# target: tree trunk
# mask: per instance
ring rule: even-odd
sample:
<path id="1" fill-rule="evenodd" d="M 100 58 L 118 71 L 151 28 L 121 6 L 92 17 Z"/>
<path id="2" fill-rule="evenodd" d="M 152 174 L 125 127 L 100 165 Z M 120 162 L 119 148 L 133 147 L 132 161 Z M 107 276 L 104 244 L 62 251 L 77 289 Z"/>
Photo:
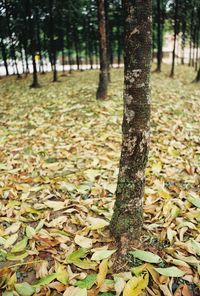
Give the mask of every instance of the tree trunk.
<path id="1" fill-rule="evenodd" d="M 196 48 L 197 46 L 196 50 L 196 54 L 195 67 L 195 71 L 199 70 L 198 69 L 198 62 L 199 48 L 199 30 L 197 30 L 197 39 Z"/>
<path id="2" fill-rule="evenodd" d="M 197 76 L 196 77 L 195 82 L 200 82 L 200 66 L 199 69 L 197 73 Z"/>
<path id="3" fill-rule="evenodd" d="M 69 48 L 67 52 L 68 56 L 69 69 L 69 73 L 71 73 L 73 69 L 72 68 L 71 54 L 70 49 Z"/>
<path id="4" fill-rule="evenodd" d="M 161 72 L 162 55 L 162 27 L 161 10 L 161 0 L 157 0 L 157 67 L 156 72 Z"/>
<path id="5" fill-rule="evenodd" d="M 99 44 L 100 62 L 100 66 L 99 83 L 96 95 L 97 100 L 98 99 L 105 99 L 107 96 L 108 77 L 107 58 L 107 47 L 106 28 L 105 9 L 105 0 L 97 0 L 98 6 L 98 19 L 99 39 Z"/>
<path id="6" fill-rule="evenodd" d="M 28 59 L 27 48 L 24 48 L 25 55 L 26 69 L 26 73 L 27 75 L 30 71 L 29 68 Z"/>
<path id="7" fill-rule="evenodd" d="M 145 183 L 145 170 L 148 158 L 149 144 L 149 130 L 150 108 L 150 87 L 149 83 L 150 77 L 151 49 L 151 0 L 123 0 L 124 10 L 125 36 L 124 56 L 125 74 L 124 83 L 124 111 L 122 127 L 123 138 L 118 180 L 116 195 L 116 200 L 114 208 L 114 213 L 111 220 L 110 229 L 116 240 L 120 244 L 122 256 L 140 237 L 143 223 L 143 207 L 142 203 Z"/>
<path id="8" fill-rule="evenodd" d="M 96 69 L 98 69 L 99 60 L 98 57 L 98 49 L 97 42 L 95 42 L 95 57 Z"/>
<path id="9" fill-rule="evenodd" d="M 190 46 L 189 55 L 189 64 L 187 65 L 191 66 L 192 62 L 192 41 L 193 27 L 194 23 L 193 25 L 194 19 L 194 8 L 193 8 L 190 21 L 190 39 L 189 48 Z"/>
<path id="10" fill-rule="evenodd" d="M 196 66 L 195 65 L 195 53 L 196 39 L 196 27 L 194 28 L 193 39 L 193 47 L 192 62 L 192 67 Z"/>
<path id="11" fill-rule="evenodd" d="M 93 45 L 91 40 L 90 45 L 88 49 L 89 57 L 90 68 L 92 71 L 93 67 Z M 88 44 L 89 46 L 89 43 Z"/>
<path id="12" fill-rule="evenodd" d="M 79 52 L 79 48 L 78 44 L 79 42 L 78 38 L 78 34 L 75 28 L 73 28 L 73 31 L 74 45 L 76 58 L 77 70 L 80 70 L 80 61 Z"/>
<path id="13" fill-rule="evenodd" d="M 50 40 L 51 56 L 51 60 L 53 72 L 53 82 L 57 82 L 58 81 L 57 77 L 56 60 L 57 57 L 56 52 L 54 36 L 54 24 L 53 11 L 54 1 L 50 0 L 49 1 L 49 29 Z"/>
<path id="14" fill-rule="evenodd" d="M 111 54 L 111 40 L 109 22 L 108 11 L 109 13 L 109 1 L 104 0 L 106 1 L 104 1 L 105 5 L 105 14 L 106 30 L 106 39 L 107 55 L 107 68 L 108 82 L 111 82 L 111 75 L 110 71 L 111 59 L 110 60 Z"/>
<path id="15" fill-rule="evenodd" d="M 118 68 L 120 67 L 121 61 L 121 54 L 122 50 L 121 37 L 120 31 L 120 27 L 118 24 L 117 29 L 117 58 Z"/>
<path id="16" fill-rule="evenodd" d="M 22 65 L 22 69 L 23 75 L 25 73 L 24 60 L 22 46 L 20 49 L 21 61 Z"/>
<path id="17" fill-rule="evenodd" d="M 3 59 L 6 72 L 7 77 L 9 74 L 8 66 L 7 62 L 7 58 L 5 45 L 4 44 L 2 39 L 1 41 L 1 45 L 2 57 Z"/>
<path id="18" fill-rule="evenodd" d="M 186 27 L 186 23 L 184 19 L 182 22 L 182 35 L 181 50 L 181 64 L 184 65 L 184 55 L 185 43 L 186 35 L 185 37 Z"/>
<path id="19" fill-rule="evenodd" d="M 17 79 L 20 79 L 21 77 L 20 73 L 19 75 L 18 67 L 16 59 L 16 55 L 14 43 L 12 32 L 11 33 L 10 20 L 9 9 L 8 0 L 5 0 L 4 4 L 5 4 L 6 19 L 8 31 L 8 35 L 11 43 L 10 48 L 10 55 L 14 64 L 17 76 Z M 15 71 L 12 72 L 15 73 Z"/>
<path id="20" fill-rule="evenodd" d="M 175 0 L 175 9 L 174 24 L 174 42 L 172 56 L 172 64 L 170 76 L 172 79 L 174 76 L 175 62 L 176 46 L 177 31 L 178 19 L 177 20 L 178 16 L 178 0 Z"/>
<path id="21" fill-rule="evenodd" d="M 65 58 L 64 47 L 62 47 L 62 68 L 63 76 L 65 73 Z"/>
<path id="22" fill-rule="evenodd" d="M 35 25 L 35 15 L 33 12 L 33 19 L 32 16 L 31 7 L 34 7 L 35 3 L 34 4 L 34 0 L 32 1 L 28 0 L 26 1 L 27 5 L 27 9 L 29 22 L 29 26 L 30 44 L 31 52 L 33 68 L 33 81 L 31 85 L 29 86 L 32 88 L 36 88 L 40 87 L 38 80 L 37 72 L 37 68 L 35 59 L 36 49 L 36 42 Z"/>

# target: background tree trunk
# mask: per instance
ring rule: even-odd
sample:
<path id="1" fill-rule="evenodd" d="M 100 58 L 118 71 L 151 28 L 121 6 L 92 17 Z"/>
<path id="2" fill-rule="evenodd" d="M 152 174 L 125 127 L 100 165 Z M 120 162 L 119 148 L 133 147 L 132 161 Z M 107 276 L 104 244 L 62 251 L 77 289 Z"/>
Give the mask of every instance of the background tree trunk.
<path id="1" fill-rule="evenodd" d="M 125 69 L 124 88 L 124 113 L 122 126 L 123 138 L 119 172 L 116 194 L 116 200 L 114 208 L 114 213 L 111 221 L 110 228 L 112 233 L 121 247 L 122 253 L 130 247 L 134 242 L 140 238 L 143 222 L 143 207 L 142 203 L 145 180 L 145 168 L 148 160 L 149 142 L 150 97 L 150 87 L 149 83 L 150 77 L 151 47 L 151 0 L 137 0 L 133 1 L 125 0 L 123 2 L 124 11 L 125 33 L 125 47 L 124 60 Z"/>
<path id="2" fill-rule="evenodd" d="M 172 64 L 170 76 L 171 77 L 173 78 L 174 77 L 175 63 L 176 46 L 177 31 L 178 13 L 178 0 L 175 0 L 175 8 L 174 23 L 174 42 L 172 56 Z"/>
<path id="3" fill-rule="evenodd" d="M 161 0 L 157 0 L 157 66 L 156 70 L 157 72 L 161 72 L 162 55 L 162 27 L 161 10 Z"/>
<path id="4" fill-rule="evenodd" d="M 106 28 L 105 9 L 105 1 L 103 0 L 97 0 L 98 6 L 99 34 L 99 42 L 100 62 L 100 68 L 99 81 L 99 85 L 97 90 L 96 97 L 98 99 L 105 99 L 107 95 L 108 78 L 107 65 L 107 47 Z"/>
<path id="5" fill-rule="evenodd" d="M 56 54 L 56 50 L 54 36 L 54 15 L 53 17 L 54 9 L 54 1 L 50 0 L 49 1 L 49 29 L 50 40 L 51 56 L 51 60 L 53 72 L 53 82 L 57 82 L 58 80 L 57 76 L 56 61 L 57 56 Z"/>
<path id="6" fill-rule="evenodd" d="M 184 55 L 185 43 L 186 35 L 185 37 L 186 29 L 186 23 L 184 19 L 182 22 L 182 34 L 181 49 L 182 53 L 181 54 L 181 64 L 184 65 Z"/>
<path id="7" fill-rule="evenodd" d="M 199 67 L 196 77 L 195 82 L 200 82 L 200 67 Z"/>
<path id="8" fill-rule="evenodd" d="M 9 74 L 8 66 L 7 59 L 6 50 L 5 46 L 3 42 L 3 40 L 1 40 L 1 45 L 2 57 L 3 59 L 6 72 L 7 77 Z"/>
<path id="9" fill-rule="evenodd" d="M 32 16 L 31 7 L 34 7 L 34 0 L 33 1 L 27 0 L 26 3 L 27 7 L 27 11 L 29 22 L 29 31 L 31 44 L 30 45 L 32 58 L 33 70 L 33 81 L 30 87 L 35 88 L 41 87 L 40 86 L 38 82 L 37 69 L 35 58 L 36 50 L 36 45 L 35 28 L 35 17 L 33 12 L 33 19 Z"/>
<path id="10" fill-rule="evenodd" d="M 111 59 L 110 60 L 111 52 L 110 31 L 110 25 L 108 16 L 109 10 L 109 1 L 104 1 L 105 5 L 105 14 L 106 30 L 106 39 L 107 55 L 107 62 L 108 82 L 111 82 L 111 75 L 110 71 Z"/>

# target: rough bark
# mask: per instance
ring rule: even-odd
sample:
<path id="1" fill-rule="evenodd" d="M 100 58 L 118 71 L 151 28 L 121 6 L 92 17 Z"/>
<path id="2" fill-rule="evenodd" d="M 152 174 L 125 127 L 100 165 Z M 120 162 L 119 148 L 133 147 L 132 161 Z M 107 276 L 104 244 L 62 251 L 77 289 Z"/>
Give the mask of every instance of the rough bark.
<path id="1" fill-rule="evenodd" d="M 170 76 L 171 77 L 173 78 L 174 76 L 175 66 L 175 62 L 176 46 L 177 33 L 178 21 L 178 0 L 175 0 L 175 8 L 174 23 L 174 42 L 172 56 L 172 64 Z"/>
<path id="2" fill-rule="evenodd" d="M 99 44 L 100 62 L 100 66 L 99 83 L 96 95 L 97 100 L 98 99 L 105 99 L 107 96 L 108 77 L 107 66 L 107 47 L 106 28 L 105 8 L 105 0 L 97 0 L 98 6 L 98 18 L 99 38 Z"/>
<path id="3" fill-rule="evenodd" d="M 150 87 L 149 83 L 150 77 L 151 47 L 151 0 L 123 0 L 124 14 L 125 35 L 124 54 L 124 63 L 125 67 L 124 78 L 124 111 L 122 127 L 122 135 L 123 139 L 116 196 L 116 200 L 114 208 L 114 213 L 111 220 L 110 229 L 116 240 L 120 245 L 122 256 L 130 246 L 140 238 L 143 224 L 143 207 L 142 203 L 145 181 L 145 170 L 148 158 L 149 144 L 149 130 L 150 108 Z"/>

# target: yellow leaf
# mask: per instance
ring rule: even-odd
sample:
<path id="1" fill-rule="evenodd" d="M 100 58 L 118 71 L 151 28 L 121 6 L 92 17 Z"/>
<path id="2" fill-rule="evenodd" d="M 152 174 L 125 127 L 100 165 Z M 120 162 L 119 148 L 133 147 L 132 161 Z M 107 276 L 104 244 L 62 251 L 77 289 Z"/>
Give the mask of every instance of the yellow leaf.
<path id="1" fill-rule="evenodd" d="M 158 174 L 159 174 L 162 169 L 162 163 L 160 162 L 156 162 L 158 163 L 154 163 L 152 166 L 152 172 L 157 175 Z"/>
<path id="2" fill-rule="evenodd" d="M 167 199 L 171 198 L 171 196 L 169 192 L 165 187 L 163 182 L 161 182 L 158 180 L 156 180 L 155 183 L 155 185 L 157 189 L 158 195 L 162 197 Z"/>
<path id="3" fill-rule="evenodd" d="M 75 243 L 83 248 L 92 248 L 92 239 L 79 235 L 76 235 L 74 239 Z"/>
<path id="4" fill-rule="evenodd" d="M 15 283 L 16 285 L 17 280 L 16 273 L 15 273 L 8 279 L 7 283 L 7 287 L 10 289 L 13 289 L 14 285 Z"/>
<path id="5" fill-rule="evenodd" d="M 168 148 L 168 152 L 171 156 L 175 157 L 179 156 L 179 152 L 171 146 Z"/>
<path id="6" fill-rule="evenodd" d="M 55 267 L 57 276 L 57 280 L 64 284 L 66 284 L 68 282 L 69 276 L 65 266 L 57 262 L 56 261 L 56 265 Z"/>
<path id="7" fill-rule="evenodd" d="M 123 290 L 126 284 L 126 282 L 122 277 L 114 276 L 114 280 L 115 282 L 114 287 L 116 292 L 116 296 L 122 295 L 121 294 L 121 293 Z"/>
<path id="8" fill-rule="evenodd" d="M 146 269 L 147 263 L 143 264 L 139 266 L 135 267 L 134 266 L 131 270 L 136 276 L 138 276 Z"/>
<path id="9" fill-rule="evenodd" d="M 154 281 L 155 282 L 159 285 L 160 284 L 159 279 L 160 276 L 159 276 L 158 272 L 156 272 L 153 266 L 154 265 L 152 265 L 148 263 L 147 262 L 146 267 L 148 271 L 152 277 Z"/>
<path id="10" fill-rule="evenodd" d="M 127 283 L 125 287 L 123 292 L 123 296 L 139 296 L 143 289 L 144 289 L 148 286 L 149 276 L 149 274 L 148 273 L 144 273 L 144 274 L 138 277 L 134 277 L 130 280 Z"/>
<path id="11" fill-rule="evenodd" d="M 5 234 L 8 235 L 16 233 L 19 229 L 21 225 L 21 222 L 17 222 L 15 223 L 14 223 L 5 230 Z"/>
<path id="12" fill-rule="evenodd" d="M 16 241 L 18 238 L 18 234 L 17 233 L 12 235 L 6 240 L 6 242 L 4 244 L 4 248 L 6 249 L 13 245 Z"/>
<path id="13" fill-rule="evenodd" d="M 87 221 L 90 225 L 89 226 L 91 230 L 96 230 L 104 227 L 108 225 L 110 225 L 108 224 L 110 223 L 105 220 L 101 218 L 88 217 L 87 220 Z"/>
<path id="14" fill-rule="evenodd" d="M 99 266 L 99 272 L 97 276 L 97 286 L 98 288 L 101 287 L 105 280 L 108 270 L 108 259 L 104 259 L 106 260 L 103 260 Z"/>

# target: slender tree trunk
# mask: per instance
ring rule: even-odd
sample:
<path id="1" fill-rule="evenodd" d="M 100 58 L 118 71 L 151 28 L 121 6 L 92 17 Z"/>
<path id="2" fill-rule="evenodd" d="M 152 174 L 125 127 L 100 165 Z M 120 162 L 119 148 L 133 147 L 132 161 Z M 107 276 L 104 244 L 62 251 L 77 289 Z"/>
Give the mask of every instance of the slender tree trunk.
<path id="1" fill-rule="evenodd" d="M 193 39 L 193 47 L 192 62 L 192 67 L 196 66 L 195 65 L 195 53 L 196 39 L 196 27 L 194 28 Z"/>
<path id="2" fill-rule="evenodd" d="M 95 42 L 95 57 L 96 69 L 98 69 L 99 60 L 98 57 L 98 49 L 97 42 Z"/>
<path id="3" fill-rule="evenodd" d="M 22 71 L 24 75 L 25 72 L 24 59 L 23 55 L 22 46 L 20 49 L 21 60 L 22 66 Z"/>
<path id="4" fill-rule="evenodd" d="M 26 70 L 26 74 L 30 73 L 29 67 L 28 60 L 27 48 L 24 48 L 25 56 Z"/>
<path id="5" fill-rule="evenodd" d="M 195 82 L 198 82 L 199 84 L 200 80 L 200 67 L 199 67 L 195 80 Z"/>
<path id="6" fill-rule="evenodd" d="M 107 96 L 108 77 L 107 58 L 107 47 L 106 28 L 105 9 L 105 0 L 97 0 L 98 4 L 98 10 L 99 30 L 99 44 L 100 62 L 100 66 L 99 83 L 96 95 L 97 100 L 98 99 L 105 99 Z"/>
<path id="7" fill-rule="evenodd" d="M 77 70 L 80 70 L 80 62 L 79 53 L 77 41 L 75 39 L 75 45 L 74 43 L 75 47 L 76 58 Z"/>
<path id="8" fill-rule="evenodd" d="M 5 0 L 4 3 L 5 5 L 6 19 L 8 31 L 8 35 L 11 43 L 10 48 L 10 55 L 14 63 L 15 68 L 17 76 L 17 79 L 20 79 L 21 77 L 21 75 L 19 74 L 17 62 L 15 49 L 14 42 L 11 30 L 10 23 L 10 18 L 9 11 L 8 0 Z M 15 74 L 15 71 L 14 72 Z"/>
<path id="9" fill-rule="evenodd" d="M 26 1 L 27 7 L 27 9 L 29 21 L 29 32 L 31 44 L 30 43 L 31 51 L 32 60 L 33 68 L 33 81 L 31 85 L 29 86 L 32 88 L 36 88 L 40 87 L 38 80 L 37 71 L 37 67 L 35 59 L 36 49 L 36 42 L 35 25 L 35 15 L 33 12 L 33 18 L 32 16 L 31 7 L 34 7 L 35 3 L 35 1 L 33 0 L 28 0 Z"/>
<path id="10" fill-rule="evenodd" d="M 12 75 L 16 75 L 15 68 L 14 61 L 12 61 L 12 67 L 13 71 Z"/>
<path id="11" fill-rule="evenodd" d="M 154 21 L 153 23 L 152 38 L 152 58 L 151 59 L 153 63 L 154 61 L 154 54 L 156 46 L 155 47 L 156 41 L 156 32 L 155 34 L 156 30 L 156 26 Z"/>
<path id="12" fill-rule="evenodd" d="M 1 42 L 1 46 L 2 56 L 6 72 L 6 76 L 10 75 L 9 74 L 8 65 L 7 61 L 7 57 L 5 45 L 4 44 L 2 39 Z"/>
<path id="13" fill-rule="evenodd" d="M 192 41 L 190 36 L 190 40 L 189 51 L 189 61 L 188 66 L 191 66 L 192 62 Z"/>
<path id="14" fill-rule="evenodd" d="M 65 73 L 65 58 L 64 47 L 62 47 L 62 68 L 63 76 Z"/>
<path id="15" fill-rule="evenodd" d="M 14 60 L 15 70 L 16 68 L 17 79 L 21 79 L 21 76 L 19 72 L 18 67 L 16 55 L 15 49 L 13 43 L 12 44 L 12 55 Z"/>
<path id="16" fill-rule="evenodd" d="M 117 56 L 118 68 L 120 67 L 121 61 L 121 50 L 122 52 L 121 40 L 120 27 L 118 24 L 117 29 Z"/>
<path id="17" fill-rule="evenodd" d="M 49 0 L 49 28 L 50 42 L 51 54 L 51 58 L 53 73 L 53 82 L 57 82 L 58 80 L 57 75 L 56 60 L 57 58 L 55 45 L 54 34 L 54 25 L 53 10 L 54 2 L 53 0 Z"/>
<path id="18" fill-rule="evenodd" d="M 162 55 L 162 27 L 161 10 L 161 0 L 157 0 L 157 67 L 156 72 L 161 72 Z"/>
<path id="19" fill-rule="evenodd" d="M 184 19 L 182 22 L 182 36 L 181 49 L 182 53 L 181 54 L 181 64 L 184 65 L 184 53 L 185 45 L 185 41 L 186 35 L 185 37 L 186 27 L 186 23 Z"/>
<path id="20" fill-rule="evenodd" d="M 88 48 L 89 58 L 90 68 L 92 71 L 93 67 L 93 47 L 92 40 L 89 44 L 88 42 L 89 47 Z"/>
<path id="21" fill-rule="evenodd" d="M 67 53 L 68 53 L 68 57 L 69 69 L 69 73 L 73 72 L 72 71 L 72 66 L 71 55 L 70 48 Z"/>
<path id="22" fill-rule="evenodd" d="M 107 68 L 108 82 L 111 82 L 111 75 L 110 71 L 111 59 L 110 60 L 111 54 L 111 45 L 110 30 L 108 12 L 109 14 L 109 1 L 104 0 L 105 6 L 105 14 L 106 30 L 106 39 L 107 55 Z"/>
<path id="23" fill-rule="evenodd" d="M 73 31 L 74 45 L 76 58 L 77 70 L 80 70 L 80 64 L 79 49 L 79 44 L 78 46 L 79 41 L 78 34 L 75 28 L 73 28 Z"/>
<path id="24" fill-rule="evenodd" d="M 110 229 L 116 240 L 120 245 L 121 249 L 119 256 L 119 260 L 130 247 L 140 238 L 143 224 L 143 207 L 142 203 L 145 183 L 145 170 L 148 158 L 149 144 L 150 95 L 150 87 L 149 83 L 150 77 L 151 49 L 151 0 L 123 0 L 125 29 L 124 63 L 125 67 L 124 78 L 124 113 L 122 127 L 123 138 L 118 180 L 116 194 L 116 200 L 114 208 L 114 213 L 111 220 Z"/>
<path id="25" fill-rule="evenodd" d="M 178 18 L 177 20 L 178 14 L 178 0 L 175 0 L 175 9 L 174 24 L 174 43 L 172 55 L 172 64 L 170 76 L 171 77 L 173 78 L 174 77 L 175 63 L 176 46 L 177 32 L 177 24 Z"/>
<path id="26" fill-rule="evenodd" d="M 191 66 L 192 64 L 192 41 L 193 27 L 194 23 L 193 25 L 194 19 L 194 8 L 192 11 L 190 23 L 190 39 L 189 48 L 190 46 L 189 55 L 189 64 L 187 65 Z"/>
<path id="27" fill-rule="evenodd" d="M 198 69 L 198 62 L 199 48 L 199 30 L 197 30 L 197 39 L 196 48 L 196 52 L 195 67 L 195 71 L 199 70 Z"/>

